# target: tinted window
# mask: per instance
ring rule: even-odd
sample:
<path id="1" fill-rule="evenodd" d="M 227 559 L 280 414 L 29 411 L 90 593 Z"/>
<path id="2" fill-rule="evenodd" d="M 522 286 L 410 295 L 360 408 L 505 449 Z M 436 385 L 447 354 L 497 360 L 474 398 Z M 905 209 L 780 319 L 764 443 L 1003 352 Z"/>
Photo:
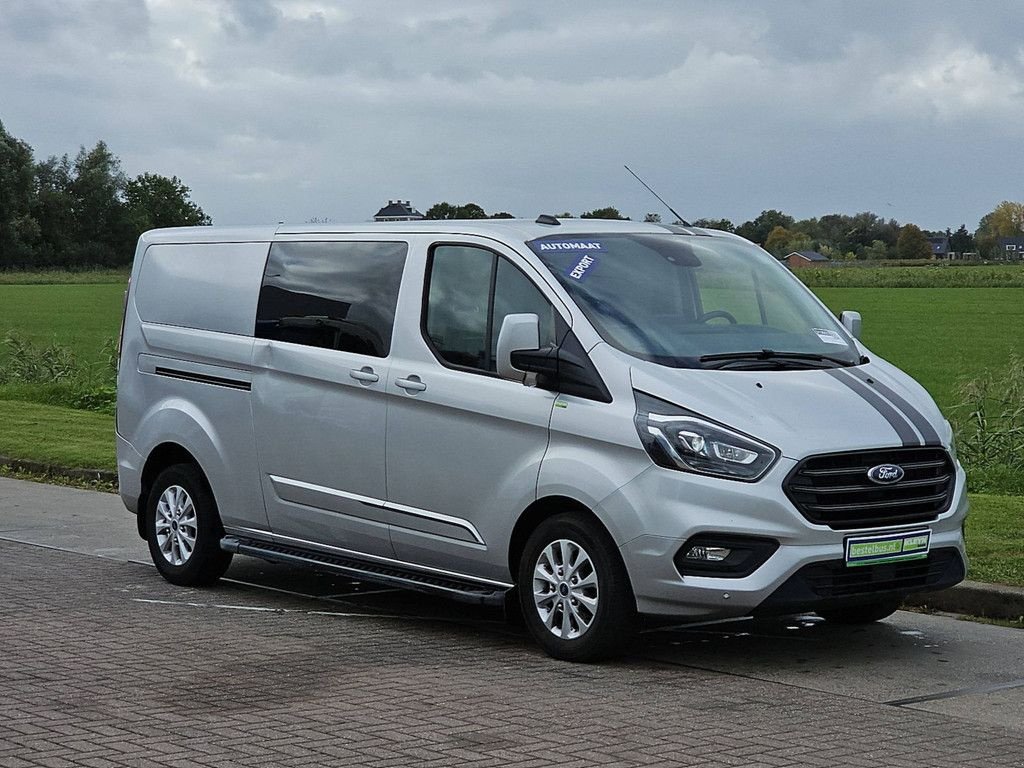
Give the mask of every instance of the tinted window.
<path id="1" fill-rule="evenodd" d="M 260 294 L 255 333 L 257 337 L 385 358 L 389 352 L 396 305 L 407 248 L 406 243 L 384 242 L 289 242 L 274 244 L 271 249 Z"/>
<path id="2" fill-rule="evenodd" d="M 477 248 L 454 246 L 440 246 L 434 250 L 431 265 L 426 320 L 427 334 L 441 358 L 455 365 L 486 369 L 488 365 L 487 325 L 491 276 L 494 265 L 494 253 Z"/>
<path id="3" fill-rule="evenodd" d="M 554 315 L 552 306 L 526 276 L 508 261 L 485 249 L 466 246 L 437 246 L 431 257 L 424 326 L 429 339 L 439 357 L 450 364 L 492 372 L 496 371 L 495 348 L 502 321 L 508 313 L 536 313 L 540 320 L 541 346 L 554 342 Z"/>
<path id="4" fill-rule="evenodd" d="M 553 307 L 524 273 L 503 258 L 498 258 L 495 287 L 491 345 L 490 370 L 496 370 L 496 346 L 503 320 L 508 314 L 531 313 L 538 315 L 541 347 L 554 343 L 554 314 Z"/>

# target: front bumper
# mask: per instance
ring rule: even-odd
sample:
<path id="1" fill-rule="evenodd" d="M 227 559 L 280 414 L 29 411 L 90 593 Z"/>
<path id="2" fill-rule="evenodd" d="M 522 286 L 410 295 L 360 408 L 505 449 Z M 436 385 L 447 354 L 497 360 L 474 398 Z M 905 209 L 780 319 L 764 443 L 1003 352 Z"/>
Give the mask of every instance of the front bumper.
<path id="1" fill-rule="evenodd" d="M 617 521 L 620 547 L 640 613 L 696 620 L 726 618 L 769 613 L 784 614 L 865 602 L 880 596 L 903 595 L 951 586 L 964 578 L 967 562 L 962 529 L 968 506 L 963 469 L 958 468 L 952 505 L 934 521 L 915 525 L 839 531 L 807 521 L 785 496 L 781 483 L 795 463 L 785 458 L 762 481 L 749 485 L 656 468 L 648 470 L 601 503 L 601 516 Z M 703 532 L 773 538 L 780 546 L 763 565 L 744 578 L 681 575 L 672 558 L 691 537 Z M 902 570 L 887 564 L 848 569 L 843 562 L 845 538 L 855 535 L 926 528 L 932 531 L 929 559 L 901 563 Z"/>

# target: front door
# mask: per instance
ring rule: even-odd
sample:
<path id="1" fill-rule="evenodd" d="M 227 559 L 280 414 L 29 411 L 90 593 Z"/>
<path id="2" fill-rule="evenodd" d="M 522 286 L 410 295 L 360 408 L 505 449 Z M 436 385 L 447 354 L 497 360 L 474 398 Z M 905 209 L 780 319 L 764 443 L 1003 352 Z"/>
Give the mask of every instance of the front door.
<path id="1" fill-rule="evenodd" d="M 548 443 L 548 427 L 555 394 L 501 378 L 496 373 L 495 344 L 504 316 L 511 313 L 533 312 L 541 319 L 541 344 L 554 341 L 554 308 L 527 274 L 528 266 L 480 245 L 464 244 L 434 244 L 426 260 L 422 307 L 416 306 L 421 333 L 402 333 L 396 341 L 388 385 L 389 403 L 387 435 L 388 501 L 396 515 L 392 517 L 392 540 L 398 559 L 499 581 L 508 581 L 507 538 L 519 513 L 535 499 L 538 471 Z"/>
<path id="2" fill-rule="evenodd" d="M 391 339 L 398 294 L 407 251 L 406 243 L 353 241 L 277 242 L 272 246 L 261 293 L 257 319 L 252 402 L 256 441 L 269 523 L 274 534 L 297 542 L 327 545 L 358 553 L 390 557 L 393 553 L 383 509 L 386 497 L 385 476 L 386 385 L 390 369 Z"/>

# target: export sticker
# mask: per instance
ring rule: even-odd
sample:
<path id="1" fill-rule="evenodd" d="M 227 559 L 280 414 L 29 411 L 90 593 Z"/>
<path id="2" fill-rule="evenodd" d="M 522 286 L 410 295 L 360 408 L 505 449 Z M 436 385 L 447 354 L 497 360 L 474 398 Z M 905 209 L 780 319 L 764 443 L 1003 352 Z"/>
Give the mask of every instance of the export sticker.
<path id="1" fill-rule="evenodd" d="M 811 329 L 823 343 L 846 346 L 847 342 L 839 334 L 832 330 L 816 328 Z"/>
<path id="2" fill-rule="evenodd" d="M 570 278 L 578 281 L 583 279 L 588 272 L 597 264 L 597 258 L 587 255 L 583 255 L 575 265 L 568 270 L 566 274 Z"/>

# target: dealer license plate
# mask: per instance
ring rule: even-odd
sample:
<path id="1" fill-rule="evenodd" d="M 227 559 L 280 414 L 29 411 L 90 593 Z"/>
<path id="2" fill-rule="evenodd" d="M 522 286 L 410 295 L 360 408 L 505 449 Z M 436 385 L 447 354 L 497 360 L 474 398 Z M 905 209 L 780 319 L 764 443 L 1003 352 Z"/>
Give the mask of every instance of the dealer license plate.
<path id="1" fill-rule="evenodd" d="M 922 529 L 914 531 L 891 534 L 873 535 L 850 537 L 845 540 L 845 562 L 848 567 L 903 561 L 924 558 L 929 553 L 931 529 Z"/>

